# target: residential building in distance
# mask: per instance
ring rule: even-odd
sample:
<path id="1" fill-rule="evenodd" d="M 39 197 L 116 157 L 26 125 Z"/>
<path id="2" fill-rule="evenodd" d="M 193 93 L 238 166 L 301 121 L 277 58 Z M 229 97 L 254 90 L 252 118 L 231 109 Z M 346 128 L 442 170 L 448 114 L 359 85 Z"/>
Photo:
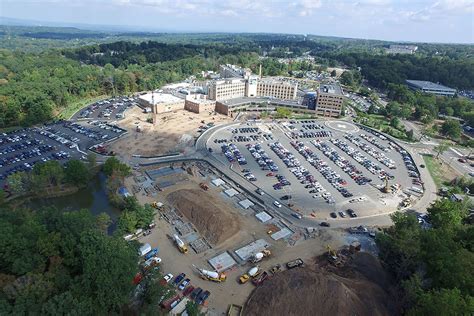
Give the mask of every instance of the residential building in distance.
<path id="1" fill-rule="evenodd" d="M 411 45 L 404 45 L 397 44 L 393 45 L 390 45 L 388 49 L 386 49 L 386 52 L 389 54 L 413 54 L 417 51 L 418 47 L 419 46 Z"/>
<path id="2" fill-rule="evenodd" d="M 171 94 L 166 93 L 152 92 L 153 93 L 148 93 L 139 97 L 138 101 L 140 105 L 146 108 L 148 107 L 151 108 L 153 113 L 157 114 L 180 110 L 184 109 L 185 100 L 177 97 Z"/>
<path id="3" fill-rule="evenodd" d="M 344 98 L 343 92 L 341 86 L 337 84 L 322 84 L 318 90 L 317 97 L 316 106 L 315 110 L 317 115 L 325 116 L 330 117 L 337 117 L 341 115 Z"/>
<path id="4" fill-rule="evenodd" d="M 456 93 L 456 89 L 454 89 L 435 83 L 428 81 L 410 80 L 406 80 L 406 83 L 409 88 L 416 91 L 420 91 L 425 93 L 429 93 L 441 96 L 454 96 Z"/>

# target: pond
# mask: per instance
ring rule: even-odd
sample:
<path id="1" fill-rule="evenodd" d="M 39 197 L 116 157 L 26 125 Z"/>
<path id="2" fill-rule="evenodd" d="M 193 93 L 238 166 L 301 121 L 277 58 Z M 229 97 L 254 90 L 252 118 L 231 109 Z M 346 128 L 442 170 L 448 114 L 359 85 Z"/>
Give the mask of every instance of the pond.
<path id="1" fill-rule="evenodd" d="M 35 199 L 30 201 L 28 204 L 35 207 L 42 206 L 54 206 L 59 209 L 67 211 L 73 211 L 81 209 L 89 209 L 93 215 L 97 215 L 101 213 L 105 213 L 109 215 L 113 223 L 108 228 L 109 235 L 115 231 L 117 224 L 117 220 L 120 214 L 120 210 L 113 206 L 110 202 L 107 196 L 106 181 L 106 176 L 101 172 L 91 180 L 88 186 L 74 193 L 69 195 L 51 198 Z"/>

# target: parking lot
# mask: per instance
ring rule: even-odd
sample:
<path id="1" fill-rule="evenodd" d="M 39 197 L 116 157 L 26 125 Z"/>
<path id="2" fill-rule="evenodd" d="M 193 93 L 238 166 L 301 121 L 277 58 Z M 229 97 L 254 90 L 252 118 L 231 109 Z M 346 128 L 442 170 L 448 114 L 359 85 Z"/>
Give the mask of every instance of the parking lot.
<path id="1" fill-rule="evenodd" d="M 397 207 L 401 200 L 409 196 L 415 198 L 423 192 L 423 184 L 412 159 L 402 147 L 376 132 L 347 122 L 330 121 L 304 120 L 302 121 L 286 121 L 267 123 L 249 122 L 236 127 L 229 127 L 218 131 L 210 138 L 207 145 L 218 159 L 231 166 L 233 170 L 257 186 L 257 193 L 271 195 L 277 202 L 273 205 L 278 209 L 283 203 L 295 210 L 295 217 L 299 215 L 331 219 L 330 213 L 335 212 L 336 218 L 348 216 L 367 216 Z M 384 187 L 389 187 L 393 193 L 388 195 L 381 192 Z"/>
<path id="2" fill-rule="evenodd" d="M 87 119 L 114 120 L 118 120 L 124 118 L 124 113 L 126 109 L 135 105 L 138 97 L 128 97 L 122 96 L 98 101 L 82 109 L 73 115 L 72 120 Z"/>
<path id="3" fill-rule="evenodd" d="M 0 180 L 3 182 L 11 174 L 22 171 L 31 171 L 35 164 L 52 160 L 56 160 L 61 162 L 65 162 L 72 158 L 75 159 L 85 159 L 87 154 L 87 149 L 95 144 L 102 143 L 120 136 L 125 132 L 124 130 L 109 124 L 98 121 L 79 122 L 63 121 L 59 121 L 38 127 L 18 130 L 8 133 L 2 133 L 0 136 Z"/>

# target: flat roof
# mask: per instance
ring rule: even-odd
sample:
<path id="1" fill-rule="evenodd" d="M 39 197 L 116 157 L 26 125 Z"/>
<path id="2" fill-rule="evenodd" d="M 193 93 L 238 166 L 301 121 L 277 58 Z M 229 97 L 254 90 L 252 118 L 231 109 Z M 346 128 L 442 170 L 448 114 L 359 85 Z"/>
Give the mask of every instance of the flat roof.
<path id="1" fill-rule="evenodd" d="M 267 102 L 270 104 L 282 105 L 289 106 L 306 108 L 307 107 L 300 104 L 296 101 L 284 100 L 274 98 L 264 97 L 238 97 L 240 98 L 235 98 L 224 100 L 216 101 L 219 103 L 230 106 L 236 106 L 248 104 L 253 103 L 263 103 Z"/>
<path id="2" fill-rule="evenodd" d="M 245 209 L 247 209 L 255 204 L 248 199 L 244 199 L 246 200 L 239 201 L 239 203 L 238 204 Z"/>
<path id="3" fill-rule="evenodd" d="M 139 97 L 139 99 L 143 100 L 151 104 L 155 105 L 161 103 L 174 103 L 182 101 L 183 100 L 171 94 L 165 93 L 153 92 L 155 93 L 148 93 Z"/>
<path id="4" fill-rule="evenodd" d="M 321 84 L 318 90 L 320 92 L 326 93 L 333 94 L 343 95 L 342 88 L 337 84 Z"/>
<path id="5" fill-rule="evenodd" d="M 229 189 L 224 191 L 224 192 L 227 196 L 232 197 L 239 194 L 240 193 L 236 190 L 232 188 Z"/>
<path id="6" fill-rule="evenodd" d="M 406 80 L 407 83 L 412 85 L 421 89 L 438 90 L 449 91 L 456 92 L 456 89 L 453 89 L 437 83 L 429 82 L 431 81 L 413 80 Z"/>
<path id="7" fill-rule="evenodd" d="M 255 215 L 260 222 L 264 223 L 268 221 L 273 218 L 269 215 L 269 214 L 264 211 L 263 211 L 259 213 L 258 213 Z"/>
<path id="8" fill-rule="evenodd" d="M 253 255 L 266 249 L 271 245 L 268 243 L 263 239 L 259 239 L 255 241 L 248 244 L 247 245 L 236 250 L 234 252 L 241 260 L 246 261 Z"/>
<path id="9" fill-rule="evenodd" d="M 222 272 L 228 270 L 237 264 L 237 263 L 230 255 L 226 250 L 225 252 L 214 257 L 208 260 L 209 264 L 218 272 Z"/>

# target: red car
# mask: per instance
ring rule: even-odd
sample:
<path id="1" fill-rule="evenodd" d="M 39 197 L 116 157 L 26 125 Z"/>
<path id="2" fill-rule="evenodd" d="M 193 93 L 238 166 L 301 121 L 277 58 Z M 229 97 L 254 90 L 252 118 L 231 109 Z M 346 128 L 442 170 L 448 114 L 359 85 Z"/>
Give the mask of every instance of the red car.
<path id="1" fill-rule="evenodd" d="M 275 174 L 271 172 L 265 175 L 268 177 L 276 175 Z"/>
<path id="2" fill-rule="evenodd" d="M 194 290 L 194 286 L 191 285 L 187 287 L 183 292 L 183 296 L 187 296 L 188 295 Z"/>
<path id="3" fill-rule="evenodd" d="M 464 158 L 459 158 L 458 161 L 462 163 L 466 163 L 468 161 Z"/>

